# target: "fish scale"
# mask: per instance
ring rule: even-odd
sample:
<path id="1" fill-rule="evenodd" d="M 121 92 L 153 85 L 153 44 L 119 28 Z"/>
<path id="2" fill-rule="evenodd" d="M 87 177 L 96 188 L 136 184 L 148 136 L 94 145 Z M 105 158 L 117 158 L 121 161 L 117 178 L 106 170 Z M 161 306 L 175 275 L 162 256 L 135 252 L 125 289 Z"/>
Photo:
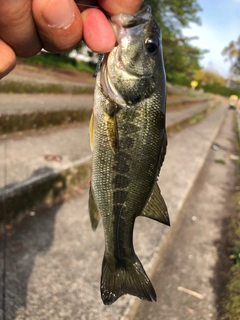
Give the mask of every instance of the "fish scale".
<path id="1" fill-rule="evenodd" d="M 94 108 L 90 126 L 90 139 L 92 144 L 93 156 L 92 177 L 89 200 L 89 209 L 92 226 L 95 231 L 101 216 L 103 221 L 105 240 L 105 250 L 102 267 L 101 286 L 101 294 L 104 304 L 110 304 L 116 301 L 122 294 L 130 294 L 149 301 L 156 300 L 156 293 L 142 265 L 134 251 L 133 242 L 133 233 L 135 218 L 141 215 L 169 225 L 169 219 L 166 206 L 157 183 L 157 179 L 166 151 L 167 142 L 165 124 L 166 92 L 166 81 L 162 56 L 160 31 L 151 14 L 150 6 L 148 6 L 135 15 L 122 14 L 111 18 L 117 36 L 118 44 L 111 53 L 105 55 L 100 71 L 97 75 L 94 99 Z"/>

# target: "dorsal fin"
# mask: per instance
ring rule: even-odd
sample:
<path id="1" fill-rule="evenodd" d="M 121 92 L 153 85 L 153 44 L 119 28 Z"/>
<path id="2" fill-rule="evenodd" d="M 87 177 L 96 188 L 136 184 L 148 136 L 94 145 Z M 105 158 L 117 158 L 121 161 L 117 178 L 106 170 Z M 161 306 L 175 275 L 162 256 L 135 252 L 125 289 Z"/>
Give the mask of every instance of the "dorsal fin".
<path id="1" fill-rule="evenodd" d="M 90 119 L 89 127 L 90 143 L 90 147 L 93 152 L 93 147 L 94 131 L 94 116 L 93 111 Z"/>

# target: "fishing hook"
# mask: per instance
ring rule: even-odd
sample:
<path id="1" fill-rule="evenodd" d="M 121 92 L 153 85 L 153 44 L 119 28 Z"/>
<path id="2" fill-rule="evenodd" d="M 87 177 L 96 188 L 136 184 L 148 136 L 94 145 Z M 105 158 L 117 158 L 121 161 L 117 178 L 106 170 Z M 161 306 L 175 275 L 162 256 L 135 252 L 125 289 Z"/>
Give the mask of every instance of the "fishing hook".
<path id="1" fill-rule="evenodd" d="M 7 146 L 6 137 L 4 138 L 3 149 L 3 192 L 2 199 L 3 199 L 2 203 L 3 209 L 2 214 L 3 212 L 2 219 L 2 257 L 3 255 L 2 264 L 2 319 L 5 320 L 6 318 L 6 264 L 7 242 L 6 225 L 7 217 L 6 196 L 7 175 Z"/>

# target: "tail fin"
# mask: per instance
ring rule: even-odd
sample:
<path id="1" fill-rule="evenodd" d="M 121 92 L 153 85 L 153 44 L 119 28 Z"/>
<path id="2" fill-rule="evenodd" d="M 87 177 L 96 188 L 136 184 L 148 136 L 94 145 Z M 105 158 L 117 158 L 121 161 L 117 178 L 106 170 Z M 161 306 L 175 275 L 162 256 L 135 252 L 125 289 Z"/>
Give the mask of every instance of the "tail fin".
<path id="1" fill-rule="evenodd" d="M 109 305 L 113 303 L 121 296 L 125 294 L 130 294 L 138 297 L 141 299 L 151 301 L 153 300 L 156 301 L 156 294 L 154 289 L 148 277 L 145 272 L 141 263 L 135 254 L 131 259 L 127 259 L 123 262 L 119 262 L 113 259 L 108 261 L 104 255 L 102 266 L 101 289 L 101 296 L 104 304 Z"/>

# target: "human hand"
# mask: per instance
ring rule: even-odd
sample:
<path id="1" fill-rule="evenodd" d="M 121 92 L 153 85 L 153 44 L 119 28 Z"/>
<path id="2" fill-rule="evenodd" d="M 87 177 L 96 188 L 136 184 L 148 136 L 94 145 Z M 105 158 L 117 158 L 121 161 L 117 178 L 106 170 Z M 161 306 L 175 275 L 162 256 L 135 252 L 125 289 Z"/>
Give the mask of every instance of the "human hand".
<path id="1" fill-rule="evenodd" d="M 126 0 L 76 0 L 77 4 L 72 0 L 0 0 L 0 79 L 10 72 L 14 68 L 16 60 L 16 55 L 23 57 L 30 57 L 35 55 L 43 48 L 51 52 L 63 52 L 72 48 L 83 39 L 90 49 L 96 52 L 107 52 L 111 51 L 115 44 L 116 39 L 112 28 L 102 10 L 114 15 L 122 13 L 135 13 L 141 6 L 143 0 L 134 0 L 130 1 Z M 100 8 L 94 8 L 95 6 Z"/>

